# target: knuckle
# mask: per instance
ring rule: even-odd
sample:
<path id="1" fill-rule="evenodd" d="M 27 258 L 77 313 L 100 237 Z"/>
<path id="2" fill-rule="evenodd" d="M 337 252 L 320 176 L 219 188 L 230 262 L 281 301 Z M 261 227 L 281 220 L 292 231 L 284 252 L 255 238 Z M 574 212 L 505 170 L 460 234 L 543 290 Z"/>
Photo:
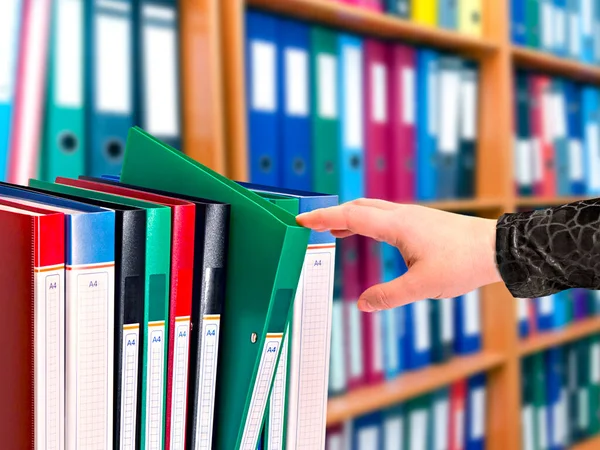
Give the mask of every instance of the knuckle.
<path id="1" fill-rule="evenodd" d="M 380 286 L 373 286 L 373 298 L 375 303 L 382 309 L 390 309 L 392 306 L 389 297 L 384 289 Z"/>

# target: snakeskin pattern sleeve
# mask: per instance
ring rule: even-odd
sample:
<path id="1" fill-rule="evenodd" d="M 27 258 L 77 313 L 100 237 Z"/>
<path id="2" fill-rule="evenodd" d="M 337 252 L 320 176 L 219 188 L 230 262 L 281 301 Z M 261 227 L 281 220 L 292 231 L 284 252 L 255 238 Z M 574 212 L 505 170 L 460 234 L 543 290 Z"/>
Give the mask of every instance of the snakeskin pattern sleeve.
<path id="1" fill-rule="evenodd" d="M 498 220 L 496 228 L 496 260 L 501 277 L 512 295 L 519 298 L 540 297 L 571 288 L 600 289 L 600 198 L 576 202 L 562 206 L 529 212 L 505 214 Z"/>

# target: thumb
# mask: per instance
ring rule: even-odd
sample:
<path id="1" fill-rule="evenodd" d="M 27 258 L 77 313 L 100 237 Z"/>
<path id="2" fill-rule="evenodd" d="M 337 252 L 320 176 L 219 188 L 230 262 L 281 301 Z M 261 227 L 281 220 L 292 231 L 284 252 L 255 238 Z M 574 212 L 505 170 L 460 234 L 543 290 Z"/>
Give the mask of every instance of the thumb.
<path id="1" fill-rule="evenodd" d="M 403 275 L 389 282 L 377 284 L 365 290 L 359 298 L 357 306 L 361 311 L 370 312 L 389 309 L 407 304 L 424 299 L 429 298 L 428 293 L 430 289 L 427 289 L 428 283 L 424 282 L 425 278 L 417 267 L 412 267 Z"/>

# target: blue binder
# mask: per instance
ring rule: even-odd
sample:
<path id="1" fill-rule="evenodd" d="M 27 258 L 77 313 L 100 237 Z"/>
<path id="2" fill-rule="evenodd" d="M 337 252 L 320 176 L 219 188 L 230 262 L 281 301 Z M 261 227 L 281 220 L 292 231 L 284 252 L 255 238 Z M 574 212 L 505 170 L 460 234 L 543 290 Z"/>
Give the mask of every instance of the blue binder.
<path id="1" fill-rule="evenodd" d="M 179 40 L 177 0 L 135 0 L 135 18 L 134 53 L 137 63 L 135 67 L 135 123 L 155 137 L 177 149 L 181 149 L 180 85 L 179 60 Z"/>
<path id="2" fill-rule="evenodd" d="M 586 187 L 585 182 L 584 157 L 583 140 L 584 132 L 583 134 L 581 91 L 580 85 L 570 81 L 565 81 L 564 86 L 564 90 L 566 98 L 568 142 L 569 174 L 570 190 L 570 194 L 579 196 L 585 194 Z"/>
<path id="3" fill-rule="evenodd" d="M 401 352 L 398 337 L 400 332 L 399 328 L 402 324 L 398 316 L 402 313 L 401 308 L 393 308 L 382 312 L 383 316 L 383 331 L 384 370 L 387 379 L 391 379 L 397 376 L 402 370 L 401 361 L 399 357 Z M 382 282 L 389 282 L 401 275 L 400 259 L 401 257 L 397 248 L 386 243 L 381 243 L 381 254 Z"/>
<path id="4" fill-rule="evenodd" d="M 569 19 L 567 5 L 567 0 L 554 0 L 553 19 L 552 21 L 553 25 L 553 35 L 554 53 L 560 57 L 566 57 L 568 53 L 568 23 Z"/>
<path id="5" fill-rule="evenodd" d="M 581 60 L 585 63 L 593 63 L 595 59 L 594 31 L 595 21 L 595 11 L 597 6 L 593 0 L 581 0 L 581 11 L 580 15 L 581 19 Z"/>
<path id="6" fill-rule="evenodd" d="M 438 96 L 437 92 L 439 71 L 438 58 L 438 53 L 432 50 L 427 49 L 417 51 L 417 106 L 417 183 L 416 196 L 418 201 L 430 201 L 435 199 L 437 194 L 437 159 L 438 111 Z"/>
<path id="7" fill-rule="evenodd" d="M 486 375 L 482 373 L 474 376 L 468 379 L 467 384 L 466 424 L 466 429 L 465 450 L 485 450 L 485 434 L 486 412 Z"/>
<path id="8" fill-rule="evenodd" d="M 526 17 L 526 6 L 527 2 L 523 0 L 511 0 L 510 8 L 511 26 L 511 37 L 513 44 L 520 45 L 526 45 L 527 34 Z"/>
<path id="9" fill-rule="evenodd" d="M 414 370 L 423 368 L 431 364 L 431 334 L 430 329 L 431 325 L 429 319 L 430 299 L 425 299 L 405 306 L 405 338 L 406 370 Z"/>
<path id="10" fill-rule="evenodd" d="M 535 309 L 537 317 L 537 326 L 539 331 L 547 331 L 553 329 L 554 321 L 555 296 L 553 295 L 543 297 L 534 299 L 535 305 Z"/>
<path id="11" fill-rule="evenodd" d="M 6 3 L 4 10 L 5 16 L 0 19 L 3 26 L 0 29 L 0 35 L 4 41 L 3 45 L 8 52 L 3 53 L 0 62 L 0 70 L 6 73 L 2 77 L 3 83 L 0 84 L 0 180 L 5 180 L 7 176 L 7 170 L 9 154 L 10 136 L 12 113 L 16 82 L 17 67 L 19 48 L 19 34 L 21 19 L 21 6 L 22 0 L 13 0 Z"/>
<path id="12" fill-rule="evenodd" d="M 529 336 L 529 318 L 528 309 L 529 305 L 528 302 L 532 300 L 526 299 L 516 299 L 517 302 L 525 302 L 524 306 L 526 308 L 524 316 L 519 315 L 518 326 L 519 337 L 522 338 Z M 522 307 L 523 307 L 521 303 L 518 303 L 517 307 L 519 312 Z"/>
<path id="13" fill-rule="evenodd" d="M 555 48 L 554 45 L 555 25 L 553 21 L 554 15 L 554 0 L 539 0 L 539 15 L 540 37 L 540 49 L 546 52 L 553 53 Z"/>
<path id="14" fill-rule="evenodd" d="M 594 86 L 585 86 L 582 91 L 582 107 L 584 138 L 584 148 L 586 175 L 586 194 L 591 196 L 600 195 L 600 165 L 600 146 L 598 134 L 600 133 L 600 121 L 599 112 L 600 101 L 598 88 Z"/>
<path id="15" fill-rule="evenodd" d="M 400 404 L 387 409 L 382 412 L 382 433 L 384 445 L 382 450 L 389 450 L 393 449 L 396 450 L 403 449 L 403 432 L 405 419 L 404 414 L 404 407 Z"/>
<path id="16" fill-rule="evenodd" d="M 559 196 L 566 196 L 571 195 L 571 185 L 569 177 L 570 170 L 569 163 L 568 121 L 567 106 L 567 101 L 565 92 L 564 81 L 560 79 L 553 79 L 551 82 L 551 91 L 554 98 L 560 101 L 554 105 L 560 104 L 563 108 L 559 112 L 561 116 L 555 115 L 555 120 L 553 120 L 555 153 L 556 165 L 557 191 Z"/>
<path id="17" fill-rule="evenodd" d="M 462 355 L 475 353 L 481 349 L 481 326 L 480 303 L 480 292 L 476 290 L 461 296 L 455 298 L 455 312 L 454 316 L 456 333 L 455 348 L 456 353 Z"/>
<path id="18" fill-rule="evenodd" d="M 438 25 L 443 28 L 455 30 L 457 29 L 458 21 L 458 0 L 437 0 L 438 4 Z"/>
<path id="19" fill-rule="evenodd" d="M 309 29 L 308 25 L 294 20 L 280 19 L 277 30 L 279 46 L 278 65 L 278 71 L 281 75 L 277 83 L 280 109 L 279 113 L 281 138 L 279 151 L 281 156 L 280 169 L 280 180 L 283 187 L 293 189 L 310 190 L 312 186 L 311 157 L 311 144 L 310 65 Z"/>
<path id="20" fill-rule="evenodd" d="M 383 450 L 383 442 L 382 419 L 380 412 L 376 412 L 358 418 L 353 421 L 352 432 L 352 442 L 351 446 L 352 450 Z"/>
<path id="21" fill-rule="evenodd" d="M 581 30 L 582 22 L 580 4 L 580 0 L 567 0 L 567 17 L 568 15 L 567 24 L 568 22 L 567 31 L 567 52 L 569 57 L 574 59 L 579 60 L 581 56 L 581 45 L 582 35 Z"/>
<path id="22" fill-rule="evenodd" d="M 338 97 L 340 104 L 340 141 L 341 145 L 340 160 L 340 203 L 363 197 L 365 191 L 364 182 L 365 178 L 364 169 L 364 122 L 363 115 L 364 111 L 363 104 L 364 99 L 363 88 L 363 46 L 362 39 L 353 35 L 341 34 L 338 41 L 339 45 L 338 53 L 340 64 L 340 70 L 338 70 Z"/>
<path id="23" fill-rule="evenodd" d="M 562 291 L 553 295 L 554 299 L 554 309 L 552 317 L 552 328 L 556 330 L 559 329 L 564 328 L 567 324 L 568 319 L 567 315 L 568 313 L 567 309 L 572 300 L 569 295 L 568 291 Z"/>
<path id="24" fill-rule="evenodd" d="M 277 63 L 278 53 L 278 39 L 279 21 L 276 17 L 254 11 L 247 11 L 245 19 L 246 29 L 246 40 L 245 44 L 246 60 L 246 83 L 248 118 L 248 141 L 250 182 L 259 184 L 273 186 L 280 186 L 280 171 L 278 146 L 279 142 L 278 109 L 277 86 L 281 81 Z"/>
<path id="25" fill-rule="evenodd" d="M 89 106 L 88 110 L 87 127 L 89 140 L 88 163 L 90 176 L 98 176 L 105 174 L 118 174 L 121 168 L 128 131 L 133 125 L 133 105 L 134 101 L 133 86 L 133 19 L 132 4 L 130 0 L 117 0 L 110 3 L 97 0 L 91 2 L 86 12 L 86 65 L 87 69 L 86 84 L 86 102 Z"/>

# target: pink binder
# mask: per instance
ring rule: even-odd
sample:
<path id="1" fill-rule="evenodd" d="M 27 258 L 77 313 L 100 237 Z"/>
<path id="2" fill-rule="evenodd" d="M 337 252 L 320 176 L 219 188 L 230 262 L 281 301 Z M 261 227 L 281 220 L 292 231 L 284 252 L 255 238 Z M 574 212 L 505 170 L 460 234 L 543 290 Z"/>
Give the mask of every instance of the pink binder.
<path id="1" fill-rule="evenodd" d="M 380 12 L 384 11 L 381 2 L 378 0 L 359 0 L 359 2 L 364 9 L 367 9 L 373 11 Z"/>
<path id="2" fill-rule="evenodd" d="M 388 46 L 384 42 L 367 38 L 364 42 L 364 55 L 365 61 L 364 68 L 365 118 L 366 154 L 365 158 L 366 176 L 366 196 L 372 198 L 387 199 L 388 164 L 387 157 L 390 134 L 388 103 L 388 89 L 390 74 L 388 60 Z"/>
<path id="3" fill-rule="evenodd" d="M 415 147 L 416 93 L 415 89 L 416 83 L 416 53 L 414 48 L 406 45 L 394 44 L 390 50 L 390 95 L 388 96 L 390 116 L 390 139 L 388 149 L 389 172 L 395 175 L 390 177 L 388 196 L 391 201 L 398 202 L 412 202 L 415 198 L 415 174 L 416 160 Z"/>
<path id="4" fill-rule="evenodd" d="M 49 23 L 51 15 L 51 0 L 23 0 L 22 21 L 19 39 L 19 49 L 15 96 L 15 103 L 10 141 L 8 172 L 8 181 L 12 183 L 26 184 L 30 178 L 37 178 L 38 157 L 38 150 L 41 134 L 45 95 L 46 66 L 49 36 Z"/>

